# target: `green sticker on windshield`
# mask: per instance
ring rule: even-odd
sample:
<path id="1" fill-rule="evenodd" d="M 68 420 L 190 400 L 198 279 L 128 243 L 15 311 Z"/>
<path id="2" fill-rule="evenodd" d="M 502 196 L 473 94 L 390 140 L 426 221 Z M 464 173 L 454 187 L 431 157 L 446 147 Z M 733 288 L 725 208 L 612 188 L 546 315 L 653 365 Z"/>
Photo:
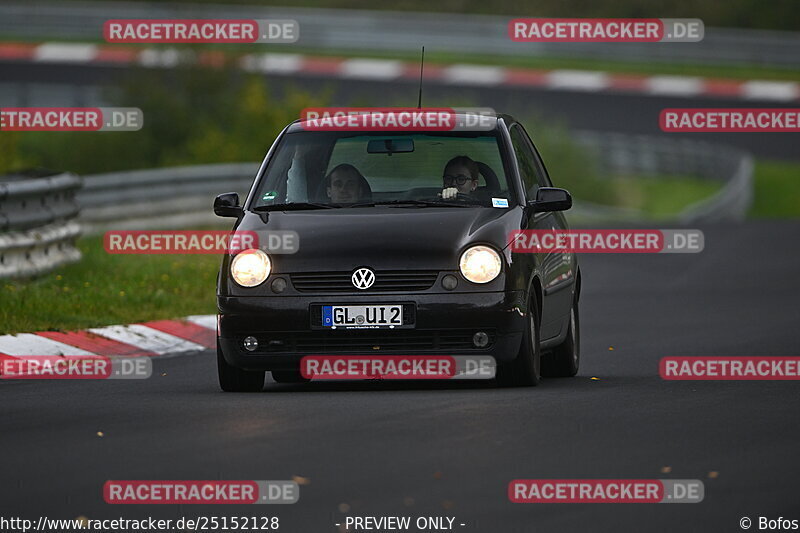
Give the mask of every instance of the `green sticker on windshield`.
<path id="1" fill-rule="evenodd" d="M 277 197 L 278 193 L 277 191 L 268 191 L 263 195 L 262 200 L 264 201 L 273 200 Z"/>

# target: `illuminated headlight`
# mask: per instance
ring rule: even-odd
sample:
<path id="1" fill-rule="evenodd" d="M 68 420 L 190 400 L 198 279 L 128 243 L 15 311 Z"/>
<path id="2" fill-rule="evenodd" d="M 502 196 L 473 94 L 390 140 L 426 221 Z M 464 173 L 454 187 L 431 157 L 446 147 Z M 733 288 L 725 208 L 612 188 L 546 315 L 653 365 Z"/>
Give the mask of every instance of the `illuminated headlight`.
<path id="1" fill-rule="evenodd" d="M 257 249 L 248 249 L 241 252 L 235 256 L 231 263 L 230 269 L 231 275 L 236 283 L 244 287 L 254 287 L 264 282 L 271 272 L 271 262 L 267 254 L 261 250 Z"/>
<path id="2" fill-rule="evenodd" d="M 496 251 L 489 247 L 479 245 L 467 249 L 462 255 L 460 259 L 460 270 L 463 276 L 468 280 L 474 283 L 488 283 L 497 277 L 500 273 L 502 264 L 500 256 Z"/>

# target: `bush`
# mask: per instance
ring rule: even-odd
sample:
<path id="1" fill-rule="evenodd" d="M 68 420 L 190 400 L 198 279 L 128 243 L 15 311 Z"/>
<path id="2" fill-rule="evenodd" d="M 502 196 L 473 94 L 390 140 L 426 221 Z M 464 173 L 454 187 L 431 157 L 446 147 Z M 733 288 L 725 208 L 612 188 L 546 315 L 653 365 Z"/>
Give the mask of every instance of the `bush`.
<path id="1" fill-rule="evenodd" d="M 280 97 L 271 95 L 263 78 L 231 68 L 212 69 L 199 67 L 185 67 L 170 73 L 138 70 L 124 82 L 119 90 L 109 94 L 112 105 L 141 108 L 144 114 L 144 127 L 136 132 L 28 132 L 5 142 L 19 144 L 2 150 L 0 165 L 6 168 L 19 167 L 25 164 L 72 171 L 83 174 L 177 165 L 260 160 L 278 133 L 306 107 L 324 105 L 322 98 L 290 88 Z"/>
<path id="2" fill-rule="evenodd" d="M 614 204 L 614 190 L 609 186 L 608 180 L 601 177 L 596 156 L 573 140 L 568 130 L 563 124 L 549 120 L 533 118 L 522 121 L 540 153 L 555 186 L 568 189 L 575 198 L 602 204 Z"/>
<path id="3" fill-rule="evenodd" d="M 21 136 L 19 132 L 0 132 L 0 175 L 7 173 L 14 170 L 19 170 L 29 166 L 19 149 L 20 140 Z"/>

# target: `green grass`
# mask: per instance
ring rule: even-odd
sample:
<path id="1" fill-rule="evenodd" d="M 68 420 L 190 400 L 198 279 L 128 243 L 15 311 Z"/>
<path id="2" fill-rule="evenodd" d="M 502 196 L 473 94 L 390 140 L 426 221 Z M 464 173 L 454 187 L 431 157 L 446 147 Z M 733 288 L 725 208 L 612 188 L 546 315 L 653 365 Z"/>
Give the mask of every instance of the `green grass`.
<path id="1" fill-rule="evenodd" d="M 719 190 L 722 184 L 688 177 L 665 176 L 649 178 L 615 178 L 607 180 L 589 180 L 570 189 L 577 199 L 601 204 L 638 209 L 650 217 L 659 218 L 678 213 L 687 206 L 710 196 Z M 754 178 L 754 199 L 748 216 L 755 218 L 800 218 L 800 163 L 760 159 L 755 163 Z"/>
<path id="2" fill-rule="evenodd" d="M 620 177 L 592 180 L 580 185 L 577 189 L 570 189 L 578 200 L 639 210 L 650 218 L 662 218 L 677 214 L 690 205 L 711 196 L 721 188 L 721 183 L 680 176 L 654 176 L 645 178 L 635 177 Z"/>
<path id="3" fill-rule="evenodd" d="M 650 216 L 659 218 L 677 214 L 690 205 L 712 196 L 721 189 L 722 183 L 692 178 L 671 177 L 662 180 L 658 178 L 650 178 L 638 180 L 630 184 L 632 190 L 637 192 L 639 196 L 630 206 L 641 210 Z M 628 190 L 628 184 L 624 184 L 624 188 Z M 622 201 L 623 207 L 626 202 Z"/>
<path id="4" fill-rule="evenodd" d="M 757 160 L 755 167 L 755 182 L 754 199 L 750 213 L 750 217 L 767 218 L 779 218 L 800 217 L 800 164 L 796 163 L 767 160 Z"/>
<path id="5" fill-rule="evenodd" d="M 78 246 L 84 255 L 80 262 L 65 266 L 34 280 L 0 280 L 0 334 L 49 330 L 74 330 L 103 325 L 128 323 L 181 317 L 193 314 L 212 314 L 216 312 L 215 299 L 215 284 L 221 257 L 217 255 L 114 255 L 105 252 L 101 236 L 79 239 Z"/>

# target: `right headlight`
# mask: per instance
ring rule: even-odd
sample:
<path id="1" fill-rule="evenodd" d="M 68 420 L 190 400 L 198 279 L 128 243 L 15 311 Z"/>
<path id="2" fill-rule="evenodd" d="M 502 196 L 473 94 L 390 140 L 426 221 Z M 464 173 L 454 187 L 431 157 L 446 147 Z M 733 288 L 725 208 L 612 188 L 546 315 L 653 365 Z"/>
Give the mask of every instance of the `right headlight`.
<path id="1" fill-rule="evenodd" d="M 497 277 L 500 273 L 502 265 L 502 261 L 499 254 L 493 249 L 487 246 L 477 245 L 466 250 L 461 256 L 459 264 L 460 270 L 463 276 L 472 283 L 488 283 Z"/>
<path id="2" fill-rule="evenodd" d="M 271 262 L 267 254 L 259 249 L 247 249 L 237 254 L 233 259 L 230 266 L 231 275 L 235 282 L 244 287 L 254 287 L 264 282 L 271 272 Z"/>

